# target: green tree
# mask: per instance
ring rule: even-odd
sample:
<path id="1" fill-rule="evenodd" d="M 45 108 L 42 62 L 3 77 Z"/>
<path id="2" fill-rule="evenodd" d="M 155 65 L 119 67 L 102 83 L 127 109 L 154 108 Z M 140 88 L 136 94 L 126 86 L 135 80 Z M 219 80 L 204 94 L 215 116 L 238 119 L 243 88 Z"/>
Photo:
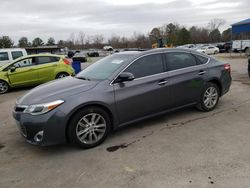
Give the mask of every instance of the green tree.
<path id="1" fill-rule="evenodd" d="M 222 32 L 222 41 L 226 42 L 231 40 L 231 28 L 229 28 L 225 30 Z"/>
<path id="2" fill-rule="evenodd" d="M 28 46 L 29 46 L 28 38 L 26 37 L 21 37 L 18 42 L 18 46 L 22 48 L 24 48 Z"/>
<path id="3" fill-rule="evenodd" d="M 167 36 L 167 40 L 168 44 L 172 44 L 176 45 L 177 43 L 177 39 L 178 33 L 180 29 L 179 30 L 179 25 L 171 23 L 165 26 L 166 27 L 165 30 L 165 35 Z"/>
<path id="4" fill-rule="evenodd" d="M 50 37 L 47 42 L 47 45 L 51 46 L 55 45 L 55 39 L 51 37 Z"/>
<path id="5" fill-rule="evenodd" d="M 9 48 L 13 47 L 14 43 L 9 36 L 3 36 L 1 37 L 0 38 L 0 48 Z"/>
<path id="6" fill-rule="evenodd" d="M 209 35 L 210 42 L 214 43 L 215 42 L 220 42 L 221 40 L 221 34 L 219 30 L 217 29 L 215 29 L 211 31 Z"/>
<path id="7" fill-rule="evenodd" d="M 38 37 L 36 38 L 32 41 L 32 46 L 34 46 L 35 47 L 44 45 L 44 43 L 41 38 Z"/>
<path id="8" fill-rule="evenodd" d="M 178 33 L 177 44 L 180 45 L 186 44 L 190 43 L 191 40 L 190 33 L 184 26 Z"/>

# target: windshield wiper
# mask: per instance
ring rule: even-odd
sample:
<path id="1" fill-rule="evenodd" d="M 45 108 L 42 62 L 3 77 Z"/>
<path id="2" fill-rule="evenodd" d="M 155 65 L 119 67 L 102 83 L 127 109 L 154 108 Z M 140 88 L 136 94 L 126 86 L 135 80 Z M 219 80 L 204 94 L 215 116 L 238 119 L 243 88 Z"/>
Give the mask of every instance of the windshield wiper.
<path id="1" fill-rule="evenodd" d="M 77 77 L 77 76 L 74 78 L 85 80 L 92 81 L 88 78 L 84 77 Z"/>

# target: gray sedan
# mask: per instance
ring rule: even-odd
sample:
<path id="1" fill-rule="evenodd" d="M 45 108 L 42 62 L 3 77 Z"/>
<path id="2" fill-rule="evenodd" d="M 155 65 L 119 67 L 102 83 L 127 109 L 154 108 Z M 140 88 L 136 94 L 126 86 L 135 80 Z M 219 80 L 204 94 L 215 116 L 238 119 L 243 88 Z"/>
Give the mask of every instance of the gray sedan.
<path id="1" fill-rule="evenodd" d="M 124 52 L 115 54 L 102 59 L 85 69 L 74 77 L 69 77 L 44 84 L 33 89 L 26 94 L 17 101 L 13 112 L 13 116 L 21 133 L 29 143 L 45 146 L 69 141 L 83 148 L 88 148 L 96 146 L 104 141 L 111 129 L 116 129 L 122 126 L 184 107 L 191 106 L 195 106 L 199 109 L 205 111 L 210 111 L 215 108 L 221 96 L 228 92 L 231 84 L 230 65 L 226 64 L 206 55 L 193 51 L 182 49 L 155 49 L 143 52 Z"/>

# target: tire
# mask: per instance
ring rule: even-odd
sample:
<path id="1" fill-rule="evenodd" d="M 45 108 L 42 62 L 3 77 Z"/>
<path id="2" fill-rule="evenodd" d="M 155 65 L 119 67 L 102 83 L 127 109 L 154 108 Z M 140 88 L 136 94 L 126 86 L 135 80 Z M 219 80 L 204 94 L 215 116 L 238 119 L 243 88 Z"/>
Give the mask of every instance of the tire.
<path id="1" fill-rule="evenodd" d="M 0 94 L 3 94 L 8 92 L 10 87 L 9 88 L 9 84 L 7 82 L 0 80 Z"/>
<path id="2" fill-rule="evenodd" d="M 77 112 L 72 118 L 69 124 L 68 131 L 67 130 L 68 134 L 69 141 L 77 146 L 78 146 L 85 149 L 91 148 L 99 145 L 105 140 L 107 136 L 110 131 L 111 123 L 110 118 L 107 112 L 102 109 L 98 107 L 88 107 L 84 109 Z"/>
<path id="3" fill-rule="evenodd" d="M 64 78 L 65 77 L 69 76 L 69 74 L 64 72 L 60 73 L 58 73 L 56 77 L 56 79 Z"/>
<path id="4" fill-rule="evenodd" d="M 208 82 L 204 88 L 202 92 L 200 100 L 197 106 L 196 106 L 199 110 L 207 112 L 212 111 L 217 105 L 219 101 L 220 91 L 217 85 L 213 83 L 209 82 Z"/>

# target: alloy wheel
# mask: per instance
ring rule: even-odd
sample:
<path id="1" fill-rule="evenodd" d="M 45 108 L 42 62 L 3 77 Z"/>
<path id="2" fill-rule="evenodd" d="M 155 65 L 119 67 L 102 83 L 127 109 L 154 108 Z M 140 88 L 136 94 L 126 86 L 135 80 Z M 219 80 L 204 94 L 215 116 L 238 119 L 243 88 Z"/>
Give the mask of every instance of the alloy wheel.
<path id="1" fill-rule="evenodd" d="M 106 130 L 107 127 L 106 122 L 103 116 L 97 113 L 89 113 L 82 117 L 78 122 L 76 128 L 76 134 L 79 141 L 85 144 L 92 144 L 96 143 L 100 140 L 102 139 L 105 134 Z"/>
<path id="2" fill-rule="evenodd" d="M 217 103 L 218 99 L 218 92 L 216 88 L 214 87 L 208 87 L 204 94 L 203 101 L 205 106 L 209 109 L 213 108 Z"/>
<path id="3" fill-rule="evenodd" d="M 2 81 L 0 81 L 0 93 L 2 94 L 7 92 L 9 87 L 7 83 Z"/>

